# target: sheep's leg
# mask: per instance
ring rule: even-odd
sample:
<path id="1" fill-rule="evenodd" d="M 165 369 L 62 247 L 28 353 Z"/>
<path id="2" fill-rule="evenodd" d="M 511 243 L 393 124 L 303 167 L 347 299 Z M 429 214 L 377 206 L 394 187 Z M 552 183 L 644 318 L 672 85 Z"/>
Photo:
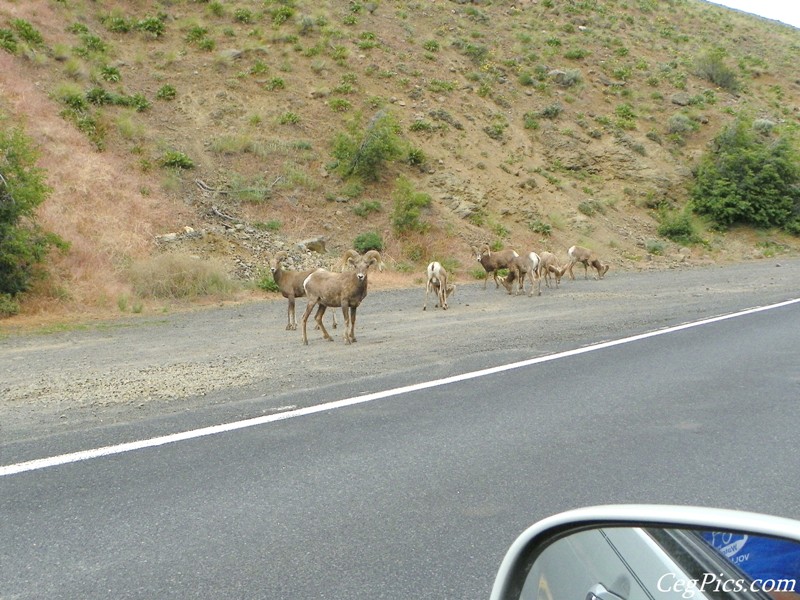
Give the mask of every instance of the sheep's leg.
<path id="1" fill-rule="evenodd" d="M 447 310 L 446 280 L 445 282 L 440 281 L 438 292 L 439 304 L 443 310 Z"/>
<path id="2" fill-rule="evenodd" d="M 333 313 L 332 311 L 332 327 L 333 329 L 337 329 L 337 323 L 335 314 L 335 310 Z"/>
<path id="3" fill-rule="evenodd" d="M 286 330 L 295 330 L 297 327 L 296 321 L 295 306 L 295 302 L 294 297 L 288 297 L 287 319 L 287 323 Z"/>
<path id="4" fill-rule="evenodd" d="M 349 308 L 349 338 L 346 334 L 345 339 L 348 344 L 353 343 L 357 341 L 354 332 L 355 330 L 356 312 L 357 307 L 354 306 Z"/>
<path id="5" fill-rule="evenodd" d="M 315 316 L 315 320 L 319 328 L 323 333 L 323 338 L 329 341 L 333 341 L 333 338 L 330 336 L 323 323 L 323 317 L 327 307 L 320 303 L 317 312 Z"/>
<path id="6" fill-rule="evenodd" d="M 309 300 L 306 308 L 303 314 L 302 321 L 303 325 L 302 329 L 303 333 L 303 341 L 304 345 L 308 345 L 307 332 L 307 322 L 308 318 L 316 303 L 316 301 Z"/>
<path id="7" fill-rule="evenodd" d="M 427 307 L 428 300 L 428 296 L 431 288 L 431 283 L 429 280 L 426 284 L 425 303 L 424 301 L 423 311 L 426 311 Z"/>

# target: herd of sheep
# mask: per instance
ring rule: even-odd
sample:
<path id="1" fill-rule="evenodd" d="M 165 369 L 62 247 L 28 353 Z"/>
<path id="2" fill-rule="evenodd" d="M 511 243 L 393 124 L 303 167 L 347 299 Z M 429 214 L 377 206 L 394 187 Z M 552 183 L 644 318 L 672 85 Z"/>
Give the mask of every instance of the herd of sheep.
<path id="1" fill-rule="evenodd" d="M 361 254 L 354 250 L 348 250 L 343 256 L 340 265 L 343 271 L 335 272 L 320 268 L 315 270 L 297 271 L 283 269 L 282 263 L 288 258 L 286 252 L 277 252 L 270 262 L 272 276 L 282 295 L 288 299 L 287 330 L 297 330 L 295 299 L 306 296 L 308 302 L 302 317 L 303 329 L 303 344 L 308 344 L 306 325 L 314 306 L 318 307 L 314 320 L 326 340 L 332 340 L 322 321 L 327 308 L 341 307 L 345 322 L 344 340 L 348 344 L 355 342 L 356 309 L 367 294 L 368 272 L 374 265 L 383 270 L 383 263 L 379 252 L 371 250 Z M 526 279 L 531 282 L 530 297 L 535 289 L 541 296 L 541 279 L 549 287 L 553 277 L 557 288 L 565 272 L 574 280 L 573 268 L 576 263 L 583 263 L 587 279 L 589 266 L 596 270 L 598 279 L 602 279 L 610 267 L 598 259 L 591 250 L 578 246 L 569 247 L 569 263 L 562 267 L 554 254 L 545 251 L 540 255 L 535 252 L 522 255 L 511 249 L 492 252 L 488 244 L 484 244 L 481 248 L 472 247 L 476 257 L 485 270 L 484 289 L 491 273 L 497 288 L 501 282 L 510 295 L 516 283 L 516 294 L 524 293 Z M 447 297 L 455 291 L 455 285 L 449 281 L 449 275 L 440 262 L 429 263 L 426 272 L 426 290 L 423 310 L 427 310 L 428 294 L 433 291 L 437 300 L 435 306 L 447 310 Z M 506 276 L 497 278 L 500 269 L 508 270 Z M 331 327 L 338 327 L 334 313 Z M 353 270 L 343 270 L 348 264 Z"/>

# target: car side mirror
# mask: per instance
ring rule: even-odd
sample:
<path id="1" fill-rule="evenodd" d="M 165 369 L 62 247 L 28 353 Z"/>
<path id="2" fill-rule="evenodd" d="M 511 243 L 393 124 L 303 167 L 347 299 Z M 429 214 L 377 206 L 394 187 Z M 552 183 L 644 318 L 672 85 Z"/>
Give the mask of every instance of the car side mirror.
<path id="1" fill-rule="evenodd" d="M 562 513 L 538 522 L 521 534 L 509 549 L 498 572 L 490 600 L 710 600 L 800 600 L 800 522 L 756 513 L 697 507 L 650 505 L 616 505 L 585 508 Z"/>

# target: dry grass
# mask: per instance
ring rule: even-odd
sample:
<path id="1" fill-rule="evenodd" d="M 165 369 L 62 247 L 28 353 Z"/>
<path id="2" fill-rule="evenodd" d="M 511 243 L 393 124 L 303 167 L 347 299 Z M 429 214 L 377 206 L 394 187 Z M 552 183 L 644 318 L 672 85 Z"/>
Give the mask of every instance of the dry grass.
<path id="1" fill-rule="evenodd" d="M 192 299 L 201 297 L 230 298 L 240 289 L 240 285 L 233 281 L 226 271 L 224 266 L 219 260 L 202 260 L 194 256 L 182 254 L 163 254 L 134 262 L 128 270 L 134 293 L 141 298 L 176 299 Z"/>

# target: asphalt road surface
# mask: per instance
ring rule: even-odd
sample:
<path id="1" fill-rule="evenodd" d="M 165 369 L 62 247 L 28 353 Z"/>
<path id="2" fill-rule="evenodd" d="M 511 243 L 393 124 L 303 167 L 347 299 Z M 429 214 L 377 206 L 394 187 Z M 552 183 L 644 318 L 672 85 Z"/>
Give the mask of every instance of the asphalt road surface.
<path id="1" fill-rule="evenodd" d="M 0 598 L 343 598 L 486 598 L 505 549 L 529 523 L 554 512 L 588 504 L 628 502 L 680 503 L 753 510 L 800 519 L 800 503 L 792 485 L 800 474 L 800 455 L 795 441 L 800 391 L 800 303 L 684 327 L 675 326 L 796 298 L 797 261 L 673 273 L 621 274 L 599 282 L 577 280 L 535 298 L 513 298 L 472 286 L 446 312 L 424 313 L 411 303 L 422 294 L 401 291 L 378 293 L 366 299 L 359 342 L 351 347 L 320 340 L 302 349 L 296 332 L 277 331 L 283 306 L 227 308 L 210 313 L 172 316 L 164 322 L 1 341 L 0 366 L 21 365 L 35 389 L 37 361 L 64 375 L 61 390 L 85 389 L 85 382 L 69 383 L 72 364 L 93 370 L 91 348 L 101 366 L 113 363 L 111 348 L 148 338 L 152 346 L 167 332 L 177 363 L 203 362 L 204 350 L 181 352 L 192 345 L 179 334 L 208 335 L 213 320 L 266 329 L 288 349 L 273 365 L 310 351 L 287 384 L 258 378 L 229 390 L 212 390 L 196 396 L 151 397 L 99 404 L 94 397 L 53 399 L 19 398 L 16 370 L 4 387 L 0 460 Z M 144 350 L 121 377 L 150 369 Z M 184 431 L 183 439 L 148 445 L 147 440 Z M 247 339 L 240 353 L 247 361 L 258 344 Z M 439 353 L 435 334 L 452 343 Z M 39 459 L 17 473 L 10 467 Z M 202 427 L 236 422 L 213 432 Z M 141 440 L 140 449 L 118 445 Z M 224 334 L 213 343 L 226 349 Z M 378 393 L 413 384 L 416 388 Z M 104 407 L 112 419 L 97 417 Z M 391 318 L 402 304 L 402 318 Z"/>

